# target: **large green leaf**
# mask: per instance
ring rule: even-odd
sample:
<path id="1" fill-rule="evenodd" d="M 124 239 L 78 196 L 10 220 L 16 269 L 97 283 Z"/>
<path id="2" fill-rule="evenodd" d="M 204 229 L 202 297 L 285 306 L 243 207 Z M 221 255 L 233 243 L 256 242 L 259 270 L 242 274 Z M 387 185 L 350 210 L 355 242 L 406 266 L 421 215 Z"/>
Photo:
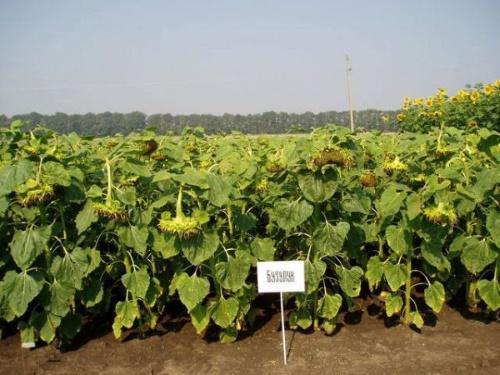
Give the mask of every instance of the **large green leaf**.
<path id="1" fill-rule="evenodd" d="M 125 245 L 135 250 L 141 255 L 145 255 L 146 251 L 149 234 L 148 227 L 146 226 L 140 226 L 130 225 L 130 226 L 118 228 L 117 232 L 120 239 Z"/>
<path id="2" fill-rule="evenodd" d="M 53 314 L 58 316 L 63 317 L 70 311 L 71 305 L 75 305 L 74 304 L 75 289 L 70 285 L 66 283 L 58 281 L 59 280 L 55 279 L 48 289 L 46 293 L 44 292 L 41 298 L 42 305 L 43 305 L 45 310 Z"/>
<path id="3" fill-rule="evenodd" d="M 205 331 L 208 326 L 210 322 L 210 310 L 205 305 L 199 304 L 190 311 L 191 322 L 196 330 L 197 334 L 201 334 Z"/>
<path id="4" fill-rule="evenodd" d="M 477 286 L 479 293 L 480 297 L 485 301 L 489 309 L 493 311 L 500 309 L 500 285 L 498 281 L 494 280 L 489 280 L 483 279 L 478 281 Z"/>
<path id="5" fill-rule="evenodd" d="M 320 282 L 326 270 L 326 263 L 320 260 L 316 260 L 312 262 L 308 260 L 305 263 L 306 288 L 306 292 L 309 294 L 317 290 Z"/>
<path id="6" fill-rule="evenodd" d="M 396 264 L 386 263 L 384 267 L 384 274 L 389 286 L 392 291 L 397 291 L 405 282 L 411 275 L 407 275 L 406 265 L 401 264 Z"/>
<path id="7" fill-rule="evenodd" d="M 392 216 L 399 212 L 400 208 L 406 197 L 406 192 L 398 192 L 396 186 L 390 185 L 382 194 L 380 198 L 376 203 L 377 209 L 380 215 L 384 217 Z"/>
<path id="8" fill-rule="evenodd" d="M 82 209 L 77 215 L 75 221 L 76 226 L 79 234 L 80 234 L 90 227 L 90 226 L 99 219 L 92 207 L 92 202 L 88 200 Z"/>
<path id="9" fill-rule="evenodd" d="M 147 268 L 143 267 L 138 269 L 134 269 L 129 273 L 124 274 L 121 278 L 123 284 L 132 294 L 133 298 L 142 298 L 144 299 L 148 290 L 150 279 Z"/>
<path id="10" fill-rule="evenodd" d="M 112 326 L 115 338 L 120 338 L 122 333 L 122 327 L 128 328 L 132 328 L 133 325 L 136 319 L 140 317 L 139 307 L 136 300 L 132 300 L 128 301 L 121 301 L 117 303 L 115 309 L 116 315 Z"/>
<path id="11" fill-rule="evenodd" d="M 202 302 L 205 297 L 209 294 L 210 288 L 210 284 L 208 280 L 203 277 L 199 277 L 194 274 L 191 276 L 189 276 L 183 272 L 176 282 L 176 288 L 178 291 L 181 302 L 185 305 L 188 311 L 189 312 L 193 310 L 195 306 Z"/>
<path id="12" fill-rule="evenodd" d="M 469 237 L 464 245 L 461 256 L 461 261 L 470 273 L 476 274 L 480 273 L 486 266 L 494 262 L 497 256 L 497 255 L 490 247 L 486 239 L 480 240 L 475 237 Z"/>
<path id="13" fill-rule="evenodd" d="M 273 218 L 277 222 L 278 226 L 287 231 L 291 230 L 301 224 L 311 216 L 313 212 L 313 208 L 310 204 L 305 201 L 294 201 L 280 200 L 275 203 L 272 213 Z"/>
<path id="14" fill-rule="evenodd" d="M 340 222 L 334 226 L 328 222 L 316 229 L 313 235 L 313 245 L 314 249 L 322 255 L 332 256 L 341 252 L 345 240 L 348 234 L 350 229 L 350 225 L 346 222 Z"/>
<path id="15" fill-rule="evenodd" d="M 209 186 L 208 197 L 209 201 L 215 206 L 220 207 L 229 203 L 229 196 L 231 192 L 231 187 L 229 183 L 221 176 L 212 173 L 208 173 L 206 178 Z"/>
<path id="16" fill-rule="evenodd" d="M 17 186 L 26 182 L 31 176 L 33 172 L 34 168 L 33 163 L 27 160 L 23 159 L 14 164 L 6 166 L 0 169 L 0 196 L 6 195 L 14 191 Z"/>
<path id="17" fill-rule="evenodd" d="M 401 225 L 397 226 L 391 225 L 386 228 L 386 237 L 388 244 L 393 251 L 399 256 L 403 255 L 408 254 L 412 247 L 412 240 L 411 233 L 408 231 Z"/>
<path id="18" fill-rule="evenodd" d="M 270 238 L 255 238 L 251 243 L 251 249 L 252 253 L 258 260 L 263 261 L 270 261 L 274 260 L 274 254 L 276 250 L 274 246 L 274 240 Z"/>
<path id="19" fill-rule="evenodd" d="M 19 230 L 15 232 L 11 244 L 10 242 L 11 254 L 16 264 L 23 270 L 25 270 L 29 268 L 37 257 L 41 254 L 46 246 L 51 234 L 52 228 L 51 226 L 47 226 L 43 227 L 30 227 L 24 231 Z"/>
<path id="20" fill-rule="evenodd" d="M 7 294 L 7 299 L 9 306 L 16 315 L 19 316 L 23 315 L 26 311 L 30 302 L 40 293 L 44 285 L 44 279 L 43 274 L 37 271 L 16 273 L 15 271 L 7 271 L 3 280 L 3 289 Z"/>
<path id="21" fill-rule="evenodd" d="M 43 178 L 45 183 L 50 184 L 55 184 L 67 187 L 71 185 L 71 177 L 68 171 L 61 163 L 49 161 L 44 163 L 43 164 Z"/>
<path id="22" fill-rule="evenodd" d="M 302 174 L 298 175 L 298 183 L 301 190 L 303 194 L 306 199 L 312 202 L 322 202 L 326 200 L 331 198 L 335 192 L 337 182 L 335 178 L 335 174 L 331 172 L 327 175 L 323 175 L 319 172 L 315 173 Z"/>
<path id="23" fill-rule="evenodd" d="M 213 256 L 219 245 L 219 237 L 215 231 L 207 231 L 202 234 L 189 239 L 183 239 L 177 238 L 175 243 L 178 248 L 180 248 L 187 259 L 190 262 L 194 265 L 199 265 L 199 264 Z"/>
<path id="24" fill-rule="evenodd" d="M 236 317 L 238 312 L 238 308 L 239 304 L 237 299 L 233 297 L 226 299 L 223 296 L 218 302 L 212 314 L 212 318 L 217 325 L 223 328 L 229 327 Z"/>
<path id="25" fill-rule="evenodd" d="M 403 306 L 403 301 L 400 295 L 396 293 L 388 293 L 385 297 L 385 307 L 387 316 L 390 317 L 395 314 L 400 312 Z"/>
<path id="26" fill-rule="evenodd" d="M 384 273 L 384 265 L 378 256 L 373 256 L 368 260 L 365 274 L 365 278 L 367 279 L 370 289 L 375 288 L 381 280 Z"/>
<path id="27" fill-rule="evenodd" d="M 341 267 L 336 267 L 336 272 L 339 277 L 339 283 L 342 290 L 347 296 L 352 297 L 357 297 L 361 290 L 361 283 L 364 273 L 364 272 L 359 266 L 355 266 L 350 269 L 345 268 Z"/>
<path id="28" fill-rule="evenodd" d="M 496 245 L 496 246 L 500 248 L 500 211 L 497 210 L 493 208 L 491 208 L 486 220 L 486 226 L 489 232 L 492 239 Z"/>
<path id="29" fill-rule="evenodd" d="M 228 289 L 235 292 L 241 288 L 244 284 L 249 272 L 251 264 L 243 257 L 236 257 L 228 256 L 228 262 L 223 262 L 217 263 L 215 269 L 215 276 L 218 281 L 222 286 L 223 288 Z"/>
<path id="30" fill-rule="evenodd" d="M 324 318 L 328 319 L 332 319 L 336 317 L 340 308 L 342 305 L 342 299 L 341 295 L 337 294 L 331 295 L 326 293 L 323 298 L 319 302 L 319 315 Z"/>
<path id="31" fill-rule="evenodd" d="M 445 300 L 445 290 L 443 285 L 439 281 L 435 281 L 426 288 L 424 292 L 425 300 L 426 304 L 431 307 L 434 312 L 439 313 L 442 307 Z"/>

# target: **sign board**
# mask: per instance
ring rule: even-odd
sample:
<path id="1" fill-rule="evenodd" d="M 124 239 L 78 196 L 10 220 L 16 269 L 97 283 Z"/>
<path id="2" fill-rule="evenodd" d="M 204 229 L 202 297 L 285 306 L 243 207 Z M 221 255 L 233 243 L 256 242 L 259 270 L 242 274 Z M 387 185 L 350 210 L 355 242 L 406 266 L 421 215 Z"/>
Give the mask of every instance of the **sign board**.
<path id="1" fill-rule="evenodd" d="M 271 261 L 267 262 L 257 262 L 258 293 L 264 293 L 297 292 L 304 292 L 305 290 L 304 261 Z"/>

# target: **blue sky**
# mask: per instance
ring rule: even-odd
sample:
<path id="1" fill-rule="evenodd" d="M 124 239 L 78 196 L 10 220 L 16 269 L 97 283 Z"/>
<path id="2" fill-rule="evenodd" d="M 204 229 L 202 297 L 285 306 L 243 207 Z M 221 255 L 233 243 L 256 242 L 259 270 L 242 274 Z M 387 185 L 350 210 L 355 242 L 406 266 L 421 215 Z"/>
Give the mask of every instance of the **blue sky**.
<path id="1" fill-rule="evenodd" d="M 148 113 L 254 113 L 272 110 L 295 112 L 347 109 L 345 55 L 351 55 L 353 70 L 353 96 L 355 108 L 393 109 L 400 106 L 403 96 L 423 96 L 432 94 L 438 86 L 454 91 L 468 83 L 487 82 L 500 78 L 500 1 L 425 0 L 421 1 L 222 1 L 56 0 L 48 1 L 0 0 L 0 113 L 55 112 L 79 113 L 109 111 L 127 112 L 138 110 Z"/>

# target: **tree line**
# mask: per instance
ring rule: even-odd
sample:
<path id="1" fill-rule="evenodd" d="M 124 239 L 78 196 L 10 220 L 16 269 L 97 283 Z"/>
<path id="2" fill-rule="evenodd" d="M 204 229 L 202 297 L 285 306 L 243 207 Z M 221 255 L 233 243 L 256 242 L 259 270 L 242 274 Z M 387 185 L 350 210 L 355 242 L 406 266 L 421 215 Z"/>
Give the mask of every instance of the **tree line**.
<path id="1" fill-rule="evenodd" d="M 5 127 L 15 120 L 22 120 L 26 125 L 27 130 L 40 125 L 60 133 L 66 133 L 75 132 L 84 136 L 105 136 L 117 134 L 126 134 L 148 128 L 155 128 L 158 134 L 179 134 L 187 127 L 202 127 L 207 134 L 220 133 L 229 133 L 236 131 L 251 134 L 274 134 L 307 132 L 314 128 L 330 124 L 345 126 L 350 126 L 349 111 L 332 111 L 316 113 L 311 112 L 299 113 L 276 112 L 272 111 L 256 114 L 241 115 L 235 114 L 212 115 L 208 114 L 194 114 L 184 115 L 158 114 L 148 115 L 137 111 L 129 113 L 114 113 L 110 112 L 98 113 L 76 114 L 57 113 L 49 115 L 41 114 L 36 112 L 12 116 L 0 115 L 0 126 Z M 395 111 L 383 111 L 372 109 L 355 111 L 355 122 L 357 128 L 370 129 L 378 129 L 385 131 L 395 130 Z M 383 116 L 387 116 L 388 120 L 383 121 Z"/>

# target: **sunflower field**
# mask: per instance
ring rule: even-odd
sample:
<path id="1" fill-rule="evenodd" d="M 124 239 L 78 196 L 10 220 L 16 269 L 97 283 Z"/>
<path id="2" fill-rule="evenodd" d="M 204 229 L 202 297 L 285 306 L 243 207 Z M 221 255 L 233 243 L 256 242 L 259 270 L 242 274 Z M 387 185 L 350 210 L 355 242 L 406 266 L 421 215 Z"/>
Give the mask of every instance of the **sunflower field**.
<path id="1" fill-rule="evenodd" d="M 424 326 L 423 314 L 438 314 L 446 301 L 457 300 L 472 310 L 493 315 L 500 309 L 500 181 L 499 82 L 464 91 L 451 98 L 443 91 L 421 102 L 407 100 L 399 118 L 404 131 L 388 134 L 373 132 L 352 133 L 336 125 L 317 129 L 307 136 L 208 136 L 196 130 L 186 130 L 181 137 L 159 136 L 152 131 L 105 138 L 82 138 L 76 134 L 60 135 L 41 128 L 24 133 L 20 121 L 0 132 L 0 329 L 20 331 L 22 343 L 28 347 L 40 342 L 68 342 L 97 322 L 108 322 L 118 339 L 128 330 L 150 331 L 172 306 L 181 306 L 200 336 L 210 327 L 218 331 L 221 342 L 235 341 L 241 331 L 253 325 L 256 308 L 256 262 L 267 260 L 305 260 L 307 292 L 286 294 L 291 329 L 320 329 L 332 334 L 341 312 L 356 309 L 359 297 L 379 300 L 387 316 L 398 318 L 404 325 Z"/>

